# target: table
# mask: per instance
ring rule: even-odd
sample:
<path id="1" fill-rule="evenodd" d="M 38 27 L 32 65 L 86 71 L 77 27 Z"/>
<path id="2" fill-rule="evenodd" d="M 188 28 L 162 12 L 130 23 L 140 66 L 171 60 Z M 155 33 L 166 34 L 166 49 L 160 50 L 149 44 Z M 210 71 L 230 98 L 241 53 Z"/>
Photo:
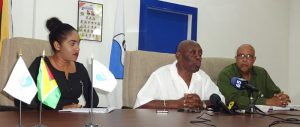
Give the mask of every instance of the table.
<path id="1" fill-rule="evenodd" d="M 212 112 L 213 116 L 207 115 L 204 111 L 200 113 L 192 113 L 178 112 L 175 110 L 169 110 L 169 114 L 157 114 L 156 110 L 146 109 L 117 109 L 110 113 L 106 114 L 94 114 L 94 123 L 96 123 L 102 127 L 200 127 L 208 127 L 210 126 L 201 123 L 193 124 L 189 122 L 193 120 L 197 120 L 196 116 L 197 117 L 201 115 L 202 118 L 210 119 L 211 121 L 206 123 L 215 125 L 218 127 L 266 127 L 275 120 L 278 120 L 275 118 L 254 114 L 234 115 L 234 116 L 221 113 L 213 113 Z M 88 113 L 73 113 L 69 112 L 47 111 L 43 111 L 42 116 L 42 123 L 48 127 L 84 127 L 85 123 L 89 122 L 89 117 Z M 19 115 L 17 111 L 9 111 L 7 112 L 0 112 L 0 127 L 15 127 L 18 125 Z M 25 127 L 32 127 L 38 123 L 39 115 L 39 111 L 23 111 L 22 114 L 22 125 Z M 300 119 L 300 111 L 283 111 L 282 113 L 286 113 L 293 114 L 299 116 L 292 116 L 293 118 Z M 300 125 L 286 124 L 280 124 L 274 127 L 284 126 L 287 127 L 295 127 Z M 291 116 L 282 115 L 275 115 L 279 117 L 287 118 Z"/>

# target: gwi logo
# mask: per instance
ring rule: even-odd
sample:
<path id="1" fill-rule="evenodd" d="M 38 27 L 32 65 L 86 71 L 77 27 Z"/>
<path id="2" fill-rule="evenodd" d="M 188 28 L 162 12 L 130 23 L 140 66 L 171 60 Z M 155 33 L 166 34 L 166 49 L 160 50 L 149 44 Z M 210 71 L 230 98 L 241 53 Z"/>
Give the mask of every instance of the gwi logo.
<path id="1" fill-rule="evenodd" d="M 236 85 L 236 87 L 241 88 L 241 86 L 242 82 L 239 80 L 237 80 Z"/>

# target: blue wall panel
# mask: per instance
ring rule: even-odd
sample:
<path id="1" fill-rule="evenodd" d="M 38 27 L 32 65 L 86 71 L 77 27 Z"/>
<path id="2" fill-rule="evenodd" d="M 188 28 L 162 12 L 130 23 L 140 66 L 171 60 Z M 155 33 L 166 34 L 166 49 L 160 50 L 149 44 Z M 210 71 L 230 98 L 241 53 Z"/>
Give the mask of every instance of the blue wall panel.
<path id="1" fill-rule="evenodd" d="M 187 15 L 185 15 L 174 13 L 167 12 L 159 10 L 153 10 L 149 9 L 148 11 L 150 11 L 148 13 L 150 17 L 147 23 L 148 28 L 147 33 L 148 31 L 147 38 L 147 42 L 149 43 L 144 43 L 144 46 L 141 45 L 141 47 L 145 47 L 146 50 L 151 51 L 162 52 L 173 53 L 176 51 L 174 47 L 176 47 L 179 42 L 186 39 L 187 37 L 187 25 L 188 19 Z"/>
<path id="2" fill-rule="evenodd" d="M 191 38 L 196 41 L 197 27 L 197 8 L 190 7 L 181 5 L 164 2 L 159 1 L 155 0 L 141 0 L 140 24 L 139 46 L 139 50 L 151 51 L 160 52 L 171 53 L 175 53 L 176 47 L 180 41 L 187 39 L 188 27 L 188 15 L 192 16 L 192 24 Z"/>

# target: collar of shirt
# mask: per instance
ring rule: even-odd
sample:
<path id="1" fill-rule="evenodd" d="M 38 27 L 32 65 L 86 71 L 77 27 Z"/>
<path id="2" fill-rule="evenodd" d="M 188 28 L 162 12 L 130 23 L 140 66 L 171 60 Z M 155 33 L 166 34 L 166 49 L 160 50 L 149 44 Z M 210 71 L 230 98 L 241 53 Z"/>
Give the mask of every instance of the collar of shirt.
<path id="1" fill-rule="evenodd" d="M 171 76 L 173 80 L 174 84 L 178 86 L 179 85 L 183 85 L 185 93 L 193 93 L 193 87 L 195 87 L 195 85 L 196 85 L 199 78 L 197 78 L 197 72 L 195 73 L 193 73 L 192 77 L 189 88 L 188 86 L 183 79 L 178 73 L 178 71 L 176 65 L 177 61 L 176 61 L 174 62 L 173 62 L 170 69 L 171 73 Z"/>

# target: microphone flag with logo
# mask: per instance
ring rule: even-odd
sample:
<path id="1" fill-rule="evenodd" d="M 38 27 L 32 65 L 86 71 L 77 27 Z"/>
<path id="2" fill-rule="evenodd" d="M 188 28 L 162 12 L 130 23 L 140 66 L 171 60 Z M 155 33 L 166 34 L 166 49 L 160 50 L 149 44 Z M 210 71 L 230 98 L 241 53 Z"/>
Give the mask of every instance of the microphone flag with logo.
<path id="1" fill-rule="evenodd" d="M 114 76 L 109 70 L 109 69 L 102 64 L 98 61 L 94 59 L 93 58 L 92 69 L 93 77 L 92 79 L 93 87 L 103 90 L 107 92 L 112 92 L 116 86 L 117 85 L 117 81 Z"/>
<path id="2" fill-rule="evenodd" d="M 26 66 L 24 61 L 21 56 L 18 59 L 16 64 L 12 71 L 12 72 L 6 85 L 4 89 L 5 93 L 6 92 L 15 98 L 24 102 L 28 104 L 30 104 L 37 92 L 37 88 L 35 83 Z"/>

